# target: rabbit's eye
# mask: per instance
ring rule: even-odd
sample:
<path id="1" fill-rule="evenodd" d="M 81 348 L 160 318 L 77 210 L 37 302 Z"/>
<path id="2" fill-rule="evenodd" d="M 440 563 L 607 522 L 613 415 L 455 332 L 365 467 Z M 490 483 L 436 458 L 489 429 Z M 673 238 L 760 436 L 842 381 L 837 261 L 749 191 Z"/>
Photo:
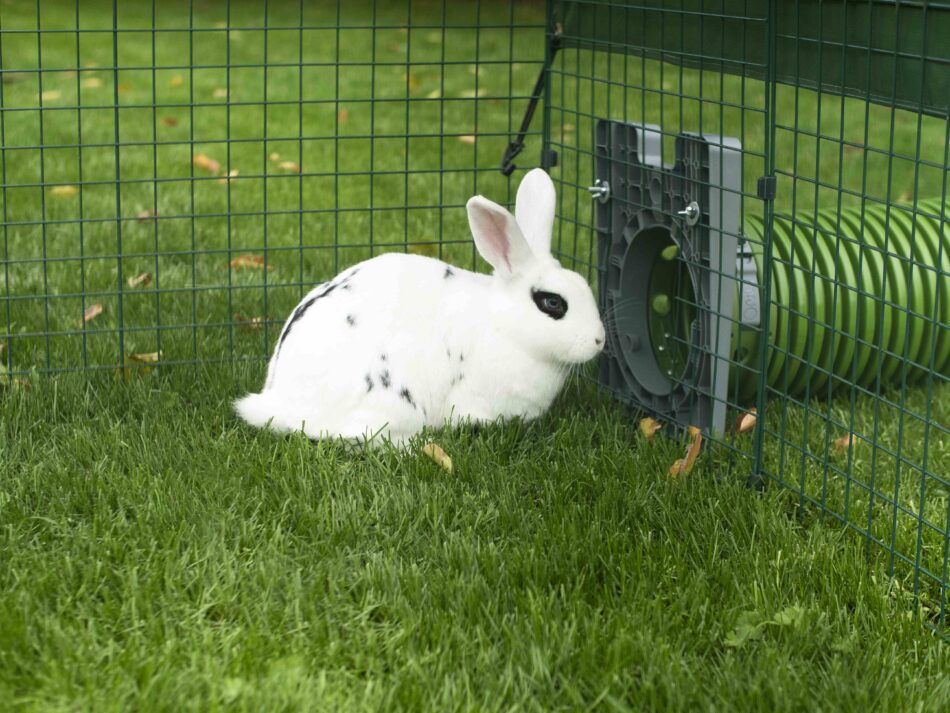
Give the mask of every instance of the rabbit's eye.
<path id="1" fill-rule="evenodd" d="M 542 291 L 532 291 L 532 297 L 538 309 L 552 318 L 558 320 L 564 317 L 568 308 L 567 302 L 559 294 Z"/>

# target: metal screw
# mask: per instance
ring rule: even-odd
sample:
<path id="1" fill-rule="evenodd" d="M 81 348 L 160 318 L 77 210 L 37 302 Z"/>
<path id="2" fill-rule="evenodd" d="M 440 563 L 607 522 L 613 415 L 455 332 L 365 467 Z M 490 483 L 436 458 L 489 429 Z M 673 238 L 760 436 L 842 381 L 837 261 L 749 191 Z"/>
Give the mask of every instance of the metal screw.
<path id="1" fill-rule="evenodd" d="M 699 220 L 701 214 L 700 207 L 696 201 L 692 201 L 687 205 L 685 209 L 677 212 L 678 215 L 685 217 L 685 221 L 688 226 L 694 226 Z"/>
<path id="2" fill-rule="evenodd" d="M 592 197 L 602 203 L 606 203 L 610 198 L 610 187 L 608 181 L 601 179 L 595 180 L 595 185 L 587 188 Z"/>

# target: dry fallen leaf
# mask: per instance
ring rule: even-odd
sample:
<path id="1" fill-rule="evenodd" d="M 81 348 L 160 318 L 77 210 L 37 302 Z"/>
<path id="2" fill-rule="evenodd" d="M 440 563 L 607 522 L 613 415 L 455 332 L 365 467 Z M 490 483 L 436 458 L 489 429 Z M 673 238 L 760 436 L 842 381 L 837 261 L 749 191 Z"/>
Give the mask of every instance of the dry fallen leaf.
<path id="1" fill-rule="evenodd" d="M 641 433 L 648 441 L 652 441 L 656 433 L 662 428 L 663 424 L 650 417 L 645 417 L 639 421 L 639 429 Z"/>
<path id="2" fill-rule="evenodd" d="M 194 166 L 208 171 L 214 174 L 220 173 L 220 163 L 210 158 L 202 153 L 194 154 L 192 161 Z"/>
<path id="3" fill-rule="evenodd" d="M 119 83 L 116 88 L 119 93 L 125 93 L 131 90 L 131 85 L 127 83 Z"/>
<path id="4" fill-rule="evenodd" d="M 422 452 L 450 474 L 453 472 L 452 460 L 441 447 L 431 441 L 423 447 Z"/>
<path id="5" fill-rule="evenodd" d="M 440 98 L 441 96 L 441 91 L 438 89 L 434 89 L 427 94 L 427 98 L 429 99 L 433 99 Z"/>
<path id="6" fill-rule="evenodd" d="M 691 442 L 685 457 L 674 462 L 669 471 L 669 475 L 676 477 L 690 472 L 698 456 L 702 442 L 702 434 L 699 428 L 692 426 L 688 426 L 687 431 L 691 438 Z"/>
<path id="7" fill-rule="evenodd" d="M 213 98 L 228 98 L 228 90 L 225 88 L 216 88 L 213 92 Z"/>
<path id="8" fill-rule="evenodd" d="M 301 167 L 297 163 L 289 161 L 284 161 L 279 163 L 278 168 L 288 171 L 295 172 L 301 172 Z"/>
<path id="9" fill-rule="evenodd" d="M 757 419 L 757 409 L 753 407 L 746 413 L 739 414 L 736 421 L 736 433 L 745 433 L 752 430 L 755 427 Z"/>
<path id="10" fill-rule="evenodd" d="M 341 108 L 338 112 L 337 118 L 339 123 L 346 123 L 348 119 L 348 110 L 345 108 Z"/>
<path id="11" fill-rule="evenodd" d="M 436 257 L 438 253 L 438 248 L 436 243 L 430 242 L 421 242 L 419 243 L 410 244 L 408 249 L 410 253 L 420 255 L 431 257 Z"/>
<path id="12" fill-rule="evenodd" d="M 414 93 L 419 89 L 420 83 L 417 76 L 413 73 L 409 72 L 405 77 L 407 87 L 410 94 Z"/>
<path id="13" fill-rule="evenodd" d="M 838 438 L 834 442 L 834 446 L 837 453 L 846 453 L 850 447 L 856 445 L 856 438 L 854 434 L 848 434 L 850 435 Z"/>
<path id="14" fill-rule="evenodd" d="M 276 152 L 271 152 L 268 157 L 271 162 L 276 162 L 280 161 L 280 154 Z"/>
<path id="15" fill-rule="evenodd" d="M 265 267 L 265 261 L 263 256 L 249 254 L 245 254 L 234 258 L 229 263 L 229 267 L 236 269 L 260 269 Z M 275 269 L 273 265 L 267 264 L 265 268 L 269 271 Z"/>
<path id="16" fill-rule="evenodd" d="M 179 122 L 177 118 L 171 116 L 167 116 L 162 118 L 162 124 L 167 127 L 173 127 L 177 126 Z"/>
<path id="17" fill-rule="evenodd" d="M 231 169 L 226 175 L 226 176 L 218 179 L 218 183 L 222 184 L 233 183 L 236 179 L 239 173 L 238 169 Z"/>
<path id="18" fill-rule="evenodd" d="M 84 313 L 80 326 L 91 321 L 103 312 L 103 306 L 99 303 L 95 303 L 87 308 Z"/>
<path id="19" fill-rule="evenodd" d="M 474 144 L 476 141 L 476 137 L 473 135 L 463 135 L 458 137 L 461 142 L 469 144 Z"/>
<path id="20" fill-rule="evenodd" d="M 237 322 L 241 323 L 241 328 L 249 330 L 257 330 L 263 328 L 265 321 L 265 317 L 261 316 L 254 316 L 252 317 L 244 315 L 240 313 L 235 313 L 234 317 Z"/>
<path id="21" fill-rule="evenodd" d="M 147 221 L 156 217 L 157 215 L 153 209 L 148 209 L 140 212 L 136 215 L 137 223 L 143 223 Z"/>
<path id="22" fill-rule="evenodd" d="M 81 81 L 81 87 L 89 89 L 96 89 L 102 87 L 102 81 L 99 77 L 90 76 L 92 77 L 87 77 Z"/>
<path id="23" fill-rule="evenodd" d="M 54 186 L 50 191 L 51 195 L 67 198 L 76 196 L 79 191 L 78 187 L 71 185 L 61 185 L 59 186 Z"/>
<path id="24" fill-rule="evenodd" d="M 153 365 L 161 360 L 162 356 L 162 351 L 149 353 L 127 353 L 122 365 L 116 370 L 116 380 L 120 378 L 127 383 L 130 380 L 133 374 L 142 375 L 150 371 Z"/>
<path id="25" fill-rule="evenodd" d="M 184 83 L 184 78 L 180 75 L 176 75 L 170 79 L 168 83 L 170 87 L 181 87 Z"/>
<path id="26" fill-rule="evenodd" d="M 146 272 L 133 277 L 128 278 L 127 283 L 130 288 L 134 288 L 142 286 L 148 286 L 152 281 L 152 273 Z"/>
<path id="27" fill-rule="evenodd" d="M 61 97 L 62 93 L 60 90 L 44 90 L 39 96 L 42 101 L 53 101 L 57 100 Z"/>

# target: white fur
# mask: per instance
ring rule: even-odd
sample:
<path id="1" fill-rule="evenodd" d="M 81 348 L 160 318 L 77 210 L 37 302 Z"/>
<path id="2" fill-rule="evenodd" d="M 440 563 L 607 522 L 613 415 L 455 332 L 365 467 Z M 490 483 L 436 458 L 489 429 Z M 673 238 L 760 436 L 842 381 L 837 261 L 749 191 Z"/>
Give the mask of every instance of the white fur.
<path id="1" fill-rule="evenodd" d="M 358 264 L 310 292 L 287 321 L 269 365 L 266 384 L 261 394 L 250 394 L 234 403 L 238 414 L 251 425 L 282 431 L 302 431 L 312 438 L 340 437 L 362 440 L 377 435 L 402 443 L 425 427 L 515 417 L 532 418 L 544 413 L 560 390 L 570 366 L 593 358 L 601 351 L 605 333 L 591 289 L 580 275 L 562 268 L 549 252 L 554 215 L 554 187 L 546 173 L 538 168 L 526 175 L 519 189 L 516 204 L 517 220 L 505 209 L 477 195 L 468 202 L 469 221 L 478 251 L 496 269 L 492 277 L 463 270 L 427 257 L 397 253 L 384 254 Z M 539 310 L 532 298 L 533 289 L 561 294 L 569 305 L 566 315 L 557 321 Z"/>

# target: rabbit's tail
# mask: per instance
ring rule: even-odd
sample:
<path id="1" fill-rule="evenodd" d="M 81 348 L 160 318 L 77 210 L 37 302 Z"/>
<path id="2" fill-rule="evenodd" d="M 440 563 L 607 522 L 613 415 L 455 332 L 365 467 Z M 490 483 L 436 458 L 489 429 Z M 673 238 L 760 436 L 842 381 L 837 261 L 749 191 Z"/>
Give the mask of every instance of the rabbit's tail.
<path id="1" fill-rule="evenodd" d="M 269 426 L 280 429 L 280 423 L 281 405 L 273 395 L 265 391 L 258 394 L 250 394 L 234 402 L 234 408 L 238 415 L 250 425 L 260 428 Z"/>

